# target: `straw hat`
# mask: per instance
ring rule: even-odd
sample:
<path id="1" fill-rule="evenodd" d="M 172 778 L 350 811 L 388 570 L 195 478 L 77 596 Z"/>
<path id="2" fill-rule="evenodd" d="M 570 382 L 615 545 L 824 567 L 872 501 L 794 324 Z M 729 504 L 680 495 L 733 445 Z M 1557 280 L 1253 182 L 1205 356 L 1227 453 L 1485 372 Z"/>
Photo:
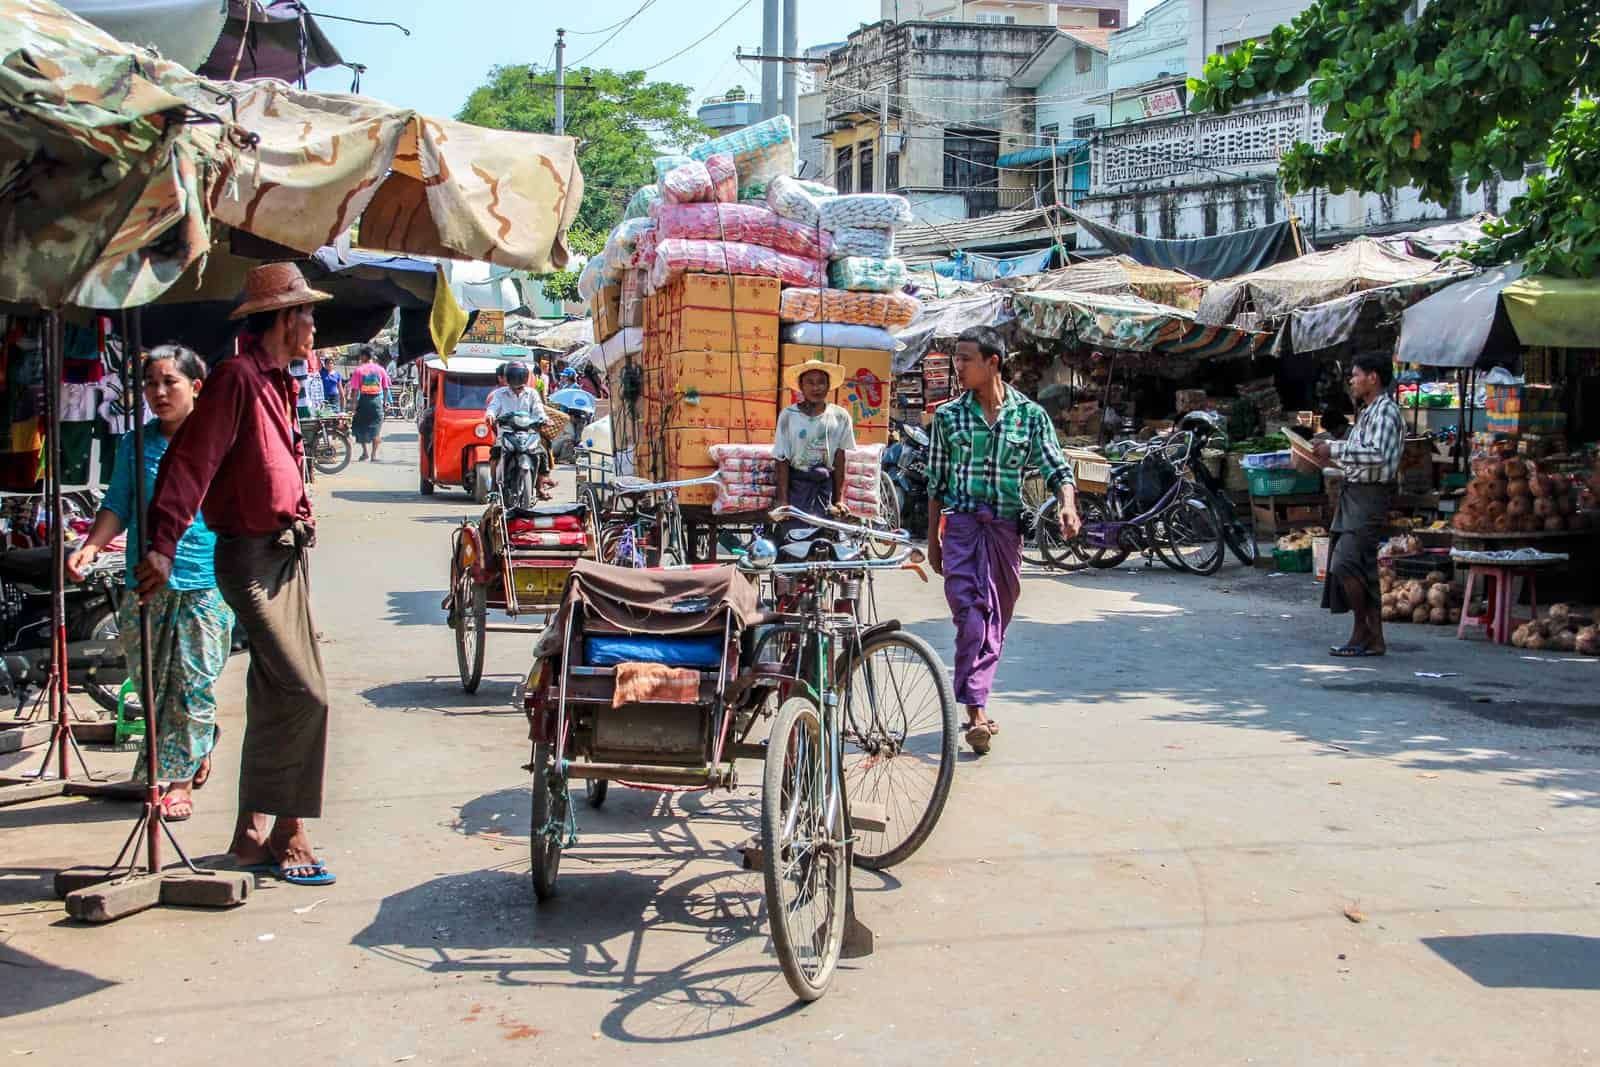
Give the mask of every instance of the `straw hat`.
<path id="1" fill-rule="evenodd" d="M 827 374 L 829 381 L 829 391 L 839 388 L 846 378 L 846 370 L 841 364 L 825 361 L 819 354 L 806 361 L 792 365 L 784 370 L 784 383 L 788 388 L 796 391 L 800 391 L 800 378 L 805 374 L 819 371 Z"/>
<path id="2" fill-rule="evenodd" d="M 230 314 L 230 319 L 238 319 L 258 312 L 275 310 L 330 300 L 333 295 L 311 288 L 295 263 L 281 262 L 261 265 L 251 269 L 246 278 L 244 300 Z"/>

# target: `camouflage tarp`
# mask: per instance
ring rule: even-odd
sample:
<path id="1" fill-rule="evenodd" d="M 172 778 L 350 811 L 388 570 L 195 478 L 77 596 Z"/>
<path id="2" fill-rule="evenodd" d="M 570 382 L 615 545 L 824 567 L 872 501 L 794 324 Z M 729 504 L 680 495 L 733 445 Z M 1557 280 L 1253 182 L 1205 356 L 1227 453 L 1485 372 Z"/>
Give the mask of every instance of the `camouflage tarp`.
<path id="1" fill-rule="evenodd" d="M 542 273 L 566 264 L 565 230 L 576 214 L 583 189 L 573 139 L 483 129 L 394 108 L 363 97 L 298 91 L 280 82 L 214 83 L 116 40 L 47 0 L 0 0 L 0 302 L 121 308 L 153 300 L 209 248 L 211 218 L 306 254 L 332 242 L 359 220 L 362 247 L 492 262 Z"/>

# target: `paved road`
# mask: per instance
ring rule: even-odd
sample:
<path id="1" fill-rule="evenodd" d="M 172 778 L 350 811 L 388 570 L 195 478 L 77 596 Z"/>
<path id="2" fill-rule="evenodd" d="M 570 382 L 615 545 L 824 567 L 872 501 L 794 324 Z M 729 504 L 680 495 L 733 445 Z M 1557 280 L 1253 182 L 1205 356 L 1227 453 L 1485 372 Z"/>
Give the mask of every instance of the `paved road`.
<path id="1" fill-rule="evenodd" d="M 323 891 L 268 884 L 233 913 L 160 910 L 101 929 L 70 926 L 47 890 L 54 867 L 109 858 L 128 827 L 130 809 L 77 800 L 0 810 L 0 1054 L 59 1064 L 110 1054 L 227 1059 L 237 1064 L 598 1062 L 634 1052 L 664 1064 L 763 1055 L 798 1063 L 1593 1063 L 1600 1054 L 1600 818 L 1600 664 L 1457 643 L 1439 628 L 1397 628 L 1390 659 L 1352 664 L 1326 658 L 1336 628 L 1312 608 L 1310 582 L 1225 571 L 1209 580 L 1134 567 L 1086 576 L 1028 575 L 994 713 L 1006 727 L 989 759 L 964 757 L 945 819 L 923 851 L 891 875 L 858 877 L 861 916 L 878 934 L 877 954 L 846 966 L 826 1000 L 797 1011 L 769 951 L 758 875 L 739 870 L 734 850 L 755 832 L 756 792 L 672 798 L 617 790 L 563 864 L 562 898 L 536 909 L 527 884 L 525 722 L 513 704 L 529 641 L 491 635 L 488 681 L 476 697 L 460 693 L 441 611 L 449 527 L 471 511 L 463 497 L 415 495 L 414 442 L 403 437 L 381 461 L 321 482 L 315 585 L 336 714 L 327 815 L 315 832 L 340 885 Z M 202 854 L 225 844 L 241 723 L 242 664 L 226 674 L 220 768 L 182 839 Z M 939 589 L 897 578 L 893 611 L 949 656 Z"/>

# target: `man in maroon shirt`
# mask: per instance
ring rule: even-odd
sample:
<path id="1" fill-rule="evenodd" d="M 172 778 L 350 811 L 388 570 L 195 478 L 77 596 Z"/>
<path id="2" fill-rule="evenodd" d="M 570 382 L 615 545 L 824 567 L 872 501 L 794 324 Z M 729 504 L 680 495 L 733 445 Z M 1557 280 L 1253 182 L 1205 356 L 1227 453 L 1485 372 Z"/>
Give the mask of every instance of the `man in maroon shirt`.
<path id="1" fill-rule="evenodd" d="M 137 570 L 141 598 L 155 594 L 169 578 L 177 541 L 201 508 L 217 539 L 215 565 L 218 588 L 248 634 L 251 660 L 247 680 L 246 726 L 240 768 L 239 818 L 229 851 L 242 866 L 269 866 L 281 877 L 296 884 L 327 885 L 335 880 L 313 852 L 303 821 L 321 815 L 328 718 L 326 684 L 311 613 L 307 552 L 314 543 L 314 523 L 302 475 L 304 452 L 296 415 L 296 386 L 287 369 L 292 360 L 310 358 L 315 334 L 312 304 L 330 297 L 310 288 L 294 264 L 269 264 L 250 271 L 245 299 L 232 316 L 248 318 L 239 354 L 222 362 L 209 376 L 204 397 L 168 447 L 149 508 L 150 548 Z"/>

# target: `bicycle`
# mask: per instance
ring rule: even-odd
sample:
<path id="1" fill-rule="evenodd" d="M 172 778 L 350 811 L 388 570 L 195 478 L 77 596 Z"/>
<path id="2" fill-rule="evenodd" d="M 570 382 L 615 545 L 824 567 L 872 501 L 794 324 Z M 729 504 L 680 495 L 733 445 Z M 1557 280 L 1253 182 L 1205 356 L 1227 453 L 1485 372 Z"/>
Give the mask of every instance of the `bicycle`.
<path id="1" fill-rule="evenodd" d="M 781 616 L 826 619 L 842 645 L 827 673 L 834 694 L 840 694 L 843 777 L 856 832 L 853 860 L 858 866 L 881 870 L 904 861 L 924 843 L 943 812 L 954 773 L 959 733 L 957 708 L 950 681 L 935 651 L 920 638 L 901 630 L 899 621 L 875 621 L 874 572 L 886 562 L 897 568 L 920 565 L 921 555 L 904 531 L 886 532 L 781 507 L 769 513 L 774 522 L 797 521 L 837 540 L 813 539 L 804 559 L 784 563 L 774 543 L 757 538 L 747 552 L 745 569 L 762 572 L 770 586 L 766 600 Z M 781 656 L 787 672 L 800 679 L 813 676 L 816 658 L 827 653 L 796 639 L 785 644 Z M 876 560 L 875 544 L 893 543 L 895 554 Z M 816 697 L 826 706 L 830 691 L 818 687 Z M 758 651 L 776 635 L 761 635 Z M 791 694 L 780 690 L 780 703 Z"/>
<path id="2" fill-rule="evenodd" d="M 599 561 L 621 566 L 683 566 L 689 558 L 681 509 L 676 490 L 692 486 L 717 484 L 716 474 L 699 478 L 652 483 L 638 478 L 617 476 L 598 486 L 586 483 L 580 485 L 580 498 L 588 505 Z"/>
<path id="3" fill-rule="evenodd" d="M 342 472 L 351 462 L 353 451 L 348 415 L 334 414 L 304 421 L 308 430 L 305 434 L 305 446 L 308 462 L 320 473 L 332 475 Z"/>

